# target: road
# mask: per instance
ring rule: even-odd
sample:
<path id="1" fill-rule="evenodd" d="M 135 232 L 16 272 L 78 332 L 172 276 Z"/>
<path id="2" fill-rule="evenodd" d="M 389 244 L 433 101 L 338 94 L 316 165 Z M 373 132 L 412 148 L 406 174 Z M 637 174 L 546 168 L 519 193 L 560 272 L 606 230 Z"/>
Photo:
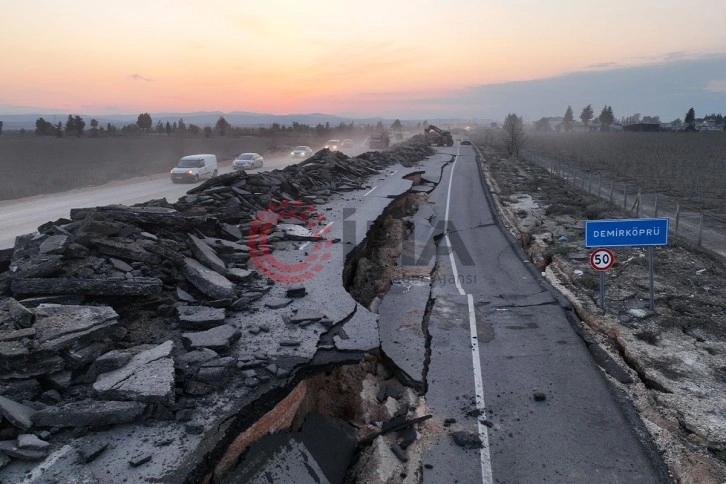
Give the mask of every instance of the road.
<path id="1" fill-rule="evenodd" d="M 12 248 L 16 236 L 37 231 L 37 227 L 49 221 L 53 221 L 64 217 L 68 217 L 71 209 L 116 204 L 130 205 L 156 199 L 165 198 L 172 203 L 176 201 L 195 185 L 187 184 L 172 184 L 167 173 L 147 176 L 112 182 L 104 185 L 81 188 L 59 193 L 35 196 L 16 200 L 0 201 L 0 249 Z M 250 171 L 268 171 L 281 168 L 302 161 L 286 156 L 266 156 L 263 168 Z M 340 150 L 351 157 L 366 151 L 363 144 Z M 219 174 L 227 173 L 232 170 L 231 166 L 232 160 L 219 161 Z"/>
<path id="2" fill-rule="evenodd" d="M 472 146 L 447 149 L 458 156 L 429 198 L 444 226 L 443 246 L 454 249 L 438 256 L 438 271 L 432 285 L 433 306 L 428 322 L 430 346 L 426 399 L 435 420 L 449 423 L 424 456 L 424 483 L 477 482 L 662 482 L 668 479 L 662 463 L 638 434 L 645 434 L 637 415 L 609 384 L 573 328 L 563 308 L 518 251 L 514 249 L 497 222 L 481 184 Z M 455 443 L 450 434 L 455 431 L 464 432 L 458 435 L 480 437 L 482 448 L 465 449 Z"/>

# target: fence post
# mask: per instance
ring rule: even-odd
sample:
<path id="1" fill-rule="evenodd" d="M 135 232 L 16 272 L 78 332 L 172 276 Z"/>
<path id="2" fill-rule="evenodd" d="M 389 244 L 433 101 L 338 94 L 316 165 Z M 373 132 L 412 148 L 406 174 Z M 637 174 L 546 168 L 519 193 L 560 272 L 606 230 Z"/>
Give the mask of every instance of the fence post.
<path id="1" fill-rule="evenodd" d="M 641 192 L 640 188 L 639 188 L 637 193 L 635 205 L 636 205 L 636 218 L 639 218 L 640 212 L 640 208 Z"/>
<path id="2" fill-rule="evenodd" d="M 657 218 L 658 214 L 658 193 L 655 194 L 654 211 L 654 218 Z"/>
<path id="3" fill-rule="evenodd" d="M 678 237 L 679 228 L 680 210 L 680 204 L 681 203 L 677 202 L 676 211 L 675 234 L 675 237 Z"/>
<path id="4" fill-rule="evenodd" d="M 700 219 L 698 236 L 697 245 L 699 247 L 701 247 L 702 243 L 702 236 L 704 221 L 704 212 L 703 207 L 700 212 Z"/>

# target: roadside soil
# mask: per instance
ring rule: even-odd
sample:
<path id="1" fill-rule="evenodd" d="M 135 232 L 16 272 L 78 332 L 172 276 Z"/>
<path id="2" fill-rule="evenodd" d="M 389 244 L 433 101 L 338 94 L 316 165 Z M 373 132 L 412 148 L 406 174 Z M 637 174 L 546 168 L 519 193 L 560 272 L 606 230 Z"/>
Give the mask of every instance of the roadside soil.
<path id="1" fill-rule="evenodd" d="M 581 329 L 629 373 L 634 382 L 625 384 L 607 375 L 613 384 L 629 395 L 677 481 L 684 483 L 726 482 L 726 328 L 726 267 L 723 261 L 690 247 L 682 241 L 670 239 L 668 246 L 654 249 L 654 276 L 655 312 L 649 311 L 649 280 L 647 252 L 645 248 L 616 248 L 614 266 L 606 274 L 604 312 L 599 306 L 599 274 L 589 266 L 589 250 L 584 248 L 584 219 L 630 218 L 619 208 L 567 183 L 538 166 L 511 158 L 492 145 L 479 145 L 484 170 L 497 207 L 507 227 L 521 244 L 528 257 L 569 301 L 579 317 Z"/>

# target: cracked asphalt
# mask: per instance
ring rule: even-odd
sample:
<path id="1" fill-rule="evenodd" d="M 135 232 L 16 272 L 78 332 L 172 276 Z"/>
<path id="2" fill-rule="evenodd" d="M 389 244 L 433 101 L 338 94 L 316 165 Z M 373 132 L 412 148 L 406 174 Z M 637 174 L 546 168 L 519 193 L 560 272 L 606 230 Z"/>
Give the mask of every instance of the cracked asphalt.
<path id="1" fill-rule="evenodd" d="M 641 439 L 643 424 L 624 398 L 612 389 L 568 319 L 567 310 L 499 227 L 481 183 L 474 148 L 464 146 L 438 149 L 456 156 L 455 161 L 444 168 L 440 184 L 428 195 L 436 214 L 432 225 L 443 219 L 446 233 L 440 240 L 431 287 L 432 307 L 424 324 L 430 338 L 426 400 L 434 419 L 442 430 L 424 456 L 423 483 L 477 482 L 669 482 L 667 469 L 654 451 L 652 443 Z M 450 437 L 456 430 L 480 439 L 482 446 L 460 446 Z"/>

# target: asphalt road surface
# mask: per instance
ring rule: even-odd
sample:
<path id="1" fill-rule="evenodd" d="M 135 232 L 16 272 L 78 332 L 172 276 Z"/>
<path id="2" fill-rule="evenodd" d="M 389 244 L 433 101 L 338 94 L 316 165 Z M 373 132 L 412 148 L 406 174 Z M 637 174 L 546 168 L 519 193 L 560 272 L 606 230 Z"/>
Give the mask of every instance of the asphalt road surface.
<path id="1" fill-rule="evenodd" d="M 445 237 L 440 244 L 454 250 L 438 251 L 439 272 L 433 283 L 432 297 L 436 299 L 427 325 L 431 339 L 427 402 L 435 418 L 444 423 L 444 429 L 424 456 L 424 483 L 525 482 L 668 482 L 667 471 L 646 439 L 637 415 L 610 386 L 552 294 L 497 225 L 480 180 L 472 146 L 441 149 L 458 155 L 455 162 L 447 167 L 441 182 L 429 197 L 435 205 L 439 220 L 445 220 Z M 478 438 L 483 445 L 470 444 Z"/>
<path id="2" fill-rule="evenodd" d="M 59 193 L 29 197 L 15 200 L 0 201 L 0 249 L 12 248 L 16 236 L 37 231 L 37 227 L 49 221 L 53 221 L 63 217 L 68 217 L 71 209 L 116 204 L 131 205 L 155 199 L 165 198 L 171 203 L 175 202 L 196 184 L 175 184 L 170 181 L 168 173 L 113 182 L 98 186 L 81 188 Z M 267 156 L 263 167 L 249 172 L 275 170 L 302 161 L 300 158 L 294 159 L 289 155 Z M 365 146 L 357 145 L 340 151 L 350 156 L 354 156 L 366 151 Z M 219 161 L 219 174 L 231 172 L 232 160 Z"/>

